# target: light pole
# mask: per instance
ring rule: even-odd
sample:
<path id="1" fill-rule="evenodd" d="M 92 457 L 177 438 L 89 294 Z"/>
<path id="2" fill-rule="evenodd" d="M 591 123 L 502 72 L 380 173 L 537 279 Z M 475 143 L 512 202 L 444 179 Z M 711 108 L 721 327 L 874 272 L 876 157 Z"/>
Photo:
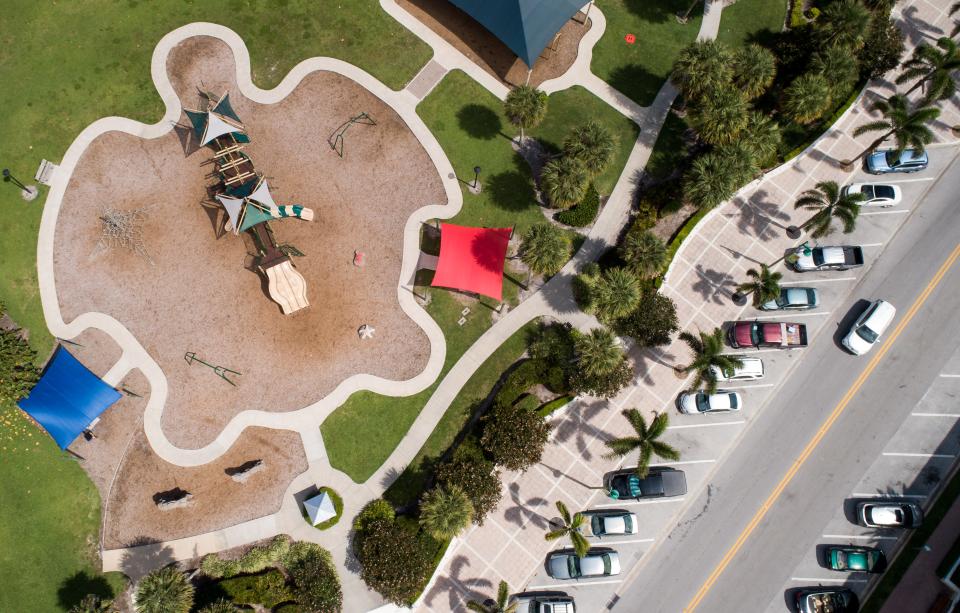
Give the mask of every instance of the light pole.
<path id="1" fill-rule="evenodd" d="M 483 188 L 479 182 L 479 175 L 482 169 L 479 165 L 474 167 L 475 176 L 474 181 L 468 185 L 470 192 L 476 195 L 480 193 Z"/>
<path id="2" fill-rule="evenodd" d="M 11 182 L 22 190 L 27 192 L 27 187 L 15 177 L 11 173 L 9 169 L 5 168 L 1 171 L 5 182 Z"/>

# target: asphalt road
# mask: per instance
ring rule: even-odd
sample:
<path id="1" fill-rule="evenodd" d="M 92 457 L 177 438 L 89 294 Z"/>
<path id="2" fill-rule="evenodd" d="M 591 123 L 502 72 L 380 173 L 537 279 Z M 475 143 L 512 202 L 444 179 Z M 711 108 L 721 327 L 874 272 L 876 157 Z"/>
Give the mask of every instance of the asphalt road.
<path id="1" fill-rule="evenodd" d="M 891 331 L 922 292 L 960 240 L 960 158 L 937 181 L 871 269 L 860 280 L 845 305 L 831 316 L 828 328 L 822 331 L 766 408 L 754 417 L 737 445 L 710 479 L 710 487 L 694 499 L 666 538 L 618 586 L 614 610 L 682 611 L 687 607 L 812 438 L 868 364 L 871 356 L 855 358 L 839 348 L 839 337 L 869 299 L 883 297 L 899 309 Z M 791 574 L 851 493 L 940 373 L 960 342 L 960 265 L 952 267 L 859 390 L 696 607 L 703 611 L 723 610 L 762 611 L 781 593 Z"/>

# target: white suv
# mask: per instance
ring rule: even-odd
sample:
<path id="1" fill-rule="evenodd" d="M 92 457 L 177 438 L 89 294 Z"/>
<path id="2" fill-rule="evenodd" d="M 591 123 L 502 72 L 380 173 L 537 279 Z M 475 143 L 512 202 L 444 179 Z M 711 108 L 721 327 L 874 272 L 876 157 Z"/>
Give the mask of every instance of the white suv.
<path id="1" fill-rule="evenodd" d="M 735 356 L 740 358 L 742 365 L 730 371 L 725 372 L 717 366 L 710 366 L 711 370 L 716 377 L 717 381 L 750 380 L 761 379 L 764 375 L 764 368 L 761 358 L 751 357 Z"/>
<path id="2" fill-rule="evenodd" d="M 895 317 L 896 309 L 889 303 L 883 300 L 876 300 L 861 314 L 842 341 L 843 346 L 856 355 L 862 355 L 869 352 L 885 331 Z"/>

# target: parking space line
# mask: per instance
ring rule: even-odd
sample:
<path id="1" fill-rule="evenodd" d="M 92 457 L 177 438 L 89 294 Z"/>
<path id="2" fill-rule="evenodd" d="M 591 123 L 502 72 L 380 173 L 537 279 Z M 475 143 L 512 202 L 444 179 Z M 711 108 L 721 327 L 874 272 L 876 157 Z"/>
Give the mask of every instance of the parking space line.
<path id="1" fill-rule="evenodd" d="M 609 508 L 623 506 L 633 506 L 682 502 L 686 497 L 680 496 L 654 500 L 623 500 L 613 503 L 607 503 L 592 505 L 596 508 Z"/>
<path id="2" fill-rule="evenodd" d="M 931 458 L 956 458 L 955 454 L 918 453 L 895 452 L 885 452 L 881 455 L 891 457 L 908 457 Z"/>
<path id="3" fill-rule="evenodd" d="M 862 247 L 879 247 L 883 245 L 884 243 L 880 242 L 882 243 L 863 243 L 858 246 Z"/>
<path id="4" fill-rule="evenodd" d="M 643 539 L 621 540 L 617 541 L 597 540 L 597 546 L 620 545 L 642 543 L 651 543 L 656 540 L 652 538 L 647 538 Z"/>
<path id="5" fill-rule="evenodd" d="M 618 584 L 623 582 L 622 578 L 621 580 L 591 581 L 579 581 L 572 583 L 561 583 L 553 584 L 533 585 L 527 586 L 524 591 L 548 589 L 559 589 L 575 587 L 581 587 L 593 585 L 614 584 Z"/>
<path id="6" fill-rule="evenodd" d="M 933 181 L 938 177 L 922 177 L 924 178 L 919 178 L 905 179 L 884 181 L 884 183 L 891 184 L 909 183 L 920 182 Z"/>
<path id="7" fill-rule="evenodd" d="M 847 535 L 827 534 L 823 534 L 822 538 L 850 539 L 859 540 L 898 540 L 899 537 L 893 536 L 869 535 Z"/>
<path id="8" fill-rule="evenodd" d="M 713 422 L 701 424 L 688 424 L 669 426 L 667 430 L 709 427 L 729 426 L 745 424 L 745 420 L 739 420 L 737 421 L 717 422 Z"/>
<path id="9" fill-rule="evenodd" d="M 918 494 L 907 494 L 903 493 L 899 494 L 883 493 L 876 492 L 872 493 L 860 493 L 856 492 L 851 495 L 857 497 L 889 498 L 911 498 L 924 499 L 928 497 L 928 495 Z"/>
<path id="10" fill-rule="evenodd" d="M 946 413 L 939 413 L 919 412 L 911 413 L 911 416 L 920 417 L 943 417 L 956 418 L 960 417 L 960 414 Z"/>
<path id="11" fill-rule="evenodd" d="M 790 581 L 817 583 L 829 582 L 850 583 L 867 583 L 868 579 L 856 579 L 843 576 L 838 577 L 824 577 L 820 578 L 812 577 L 791 577 Z"/>
<path id="12" fill-rule="evenodd" d="M 826 316 L 830 315 L 830 312 L 787 312 L 777 315 L 767 315 L 754 317 L 758 320 L 771 319 L 780 319 L 786 317 L 792 318 L 799 317 Z"/>
<path id="13" fill-rule="evenodd" d="M 669 466 L 688 465 L 695 464 L 699 464 L 714 463 L 717 461 L 713 459 L 707 460 L 692 460 L 682 461 L 663 463 L 653 463 L 649 464 L 650 467 Z"/>
<path id="14" fill-rule="evenodd" d="M 758 388 L 768 388 L 776 385 L 771 383 L 769 384 L 751 384 L 735 386 L 723 386 L 723 390 L 740 390 Z"/>
<path id="15" fill-rule="evenodd" d="M 960 374 L 940 374 L 939 376 L 943 378 L 960 378 Z"/>
<path id="16" fill-rule="evenodd" d="M 894 209 L 890 210 L 886 210 L 874 211 L 862 212 L 857 216 L 864 217 L 862 216 L 883 215 L 904 214 L 908 214 L 910 211 L 910 209 Z"/>
<path id="17" fill-rule="evenodd" d="M 791 285 L 809 285 L 813 283 L 832 282 L 851 281 L 855 281 L 857 277 L 839 277 L 835 278 L 813 279 L 793 281 L 781 281 L 780 286 Z"/>

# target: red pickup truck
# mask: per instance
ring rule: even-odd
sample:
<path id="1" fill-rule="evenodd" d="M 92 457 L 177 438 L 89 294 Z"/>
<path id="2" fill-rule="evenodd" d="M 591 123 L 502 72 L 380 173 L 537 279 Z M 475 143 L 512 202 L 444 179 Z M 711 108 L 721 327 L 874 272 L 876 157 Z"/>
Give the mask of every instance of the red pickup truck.
<path id="1" fill-rule="evenodd" d="M 807 333 L 804 325 L 797 323 L 778 322 L 738 321 L 729 329 L 728 339 L 731 346 L 735 348 L 752 347 L 771 347 L 788 349 L 807 346 Z"/>

